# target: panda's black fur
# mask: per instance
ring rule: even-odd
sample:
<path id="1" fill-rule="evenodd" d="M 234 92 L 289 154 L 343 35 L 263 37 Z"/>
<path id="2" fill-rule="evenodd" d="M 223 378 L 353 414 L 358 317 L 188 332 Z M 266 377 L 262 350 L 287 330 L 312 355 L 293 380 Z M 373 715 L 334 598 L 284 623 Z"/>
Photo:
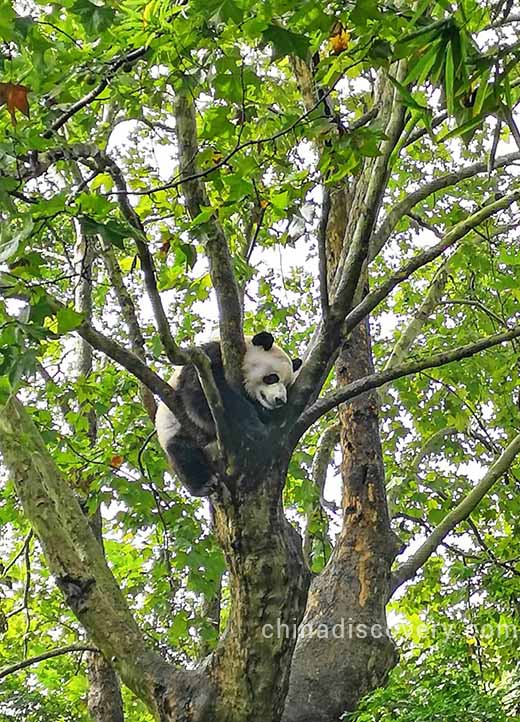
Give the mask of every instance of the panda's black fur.
<path id="1" fill-rule="evenodd" d="M 187 365 L 179 368 L 171 381 L 175 407 L 174 415 L 163 403 L 159 405 L 156 420 L 156 426 L 160 442 L 178 478 L 193 496 L 207 496 L 215 485 L 218 466 L 216 458 L 216 436 L 214 423 L 194 365 Z M 231 389 L 225 378 L 219 341 L 203 344 L 202 348 L 210 360 L 216 385 L 219 390 L 230 428 L 241 454 L 252 454 L 266 438 L 266 426 L 273 413 L 249 393 L 238 393 Z M 246 339 L 246 360 L 252 359 L 253 367 L 257 361 L 261 364 L 268 362 L 283 373 L 288 387 L 294 378 L 294 373 L 302 363 L 299 359 L 292 360 L 274 344 L 274 338 L 268 332 L 262 332 L 250 339 Z M 246 364 L 244 373 L 250 372 L 250 364 Z"/>

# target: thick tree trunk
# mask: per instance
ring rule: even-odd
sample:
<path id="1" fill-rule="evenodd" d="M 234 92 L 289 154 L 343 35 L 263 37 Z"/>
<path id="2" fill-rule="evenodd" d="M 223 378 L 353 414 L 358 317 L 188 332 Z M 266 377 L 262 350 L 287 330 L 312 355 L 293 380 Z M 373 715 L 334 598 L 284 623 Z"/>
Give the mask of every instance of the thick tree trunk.
<path id="1" fill-rule="evenodd" d="M 385 607 L 389 595 L 390 569 L 399 545 L 390 528 L 384 485 L 384 474 L 378 424 L 378 403 L 376 393 L 365 395 L 342 407 L 340 411 L 344 523 L 335 548 L 326 568 L 312 583 L 302 628 L 292 663 L 290 689 L 286 703 L 284 722 L 334 722 L 343 712 L 354 710 L 362 695 L 382 684 L 396 660 L 394 645 L 387 631 Z M 362 323 L 342 345 L 337 365 L 338 382 L 344 384 L 370 373 L 372 368 L 368 324 Z"/>
<path id="2" fill-rule="evenodd" d="M 336 722 L 343 713 L 354 710 L 362 696 L 382 684 L 396 660 L 394 645 L 387 631 L 385 607 L 389 597 L 391 566 L 400 544 L 391 531 L 386 501 L 381 444 L 378 423 L 378 396 L 369 392 L 340 408 L 340 426 L 343 525 L 326 569 L 312 582 L 303 624 L 294 653 L 283 722 Z M 395 100 L 394 91 L 388 81 L 382 78 L 376 89 L 376 101 L 381 107 L 380 116 L 386 122 L 388 139 L 381 157 L 366 160 L 362 173 L 350 183 L 341 183 L 326 190 L 328 209 L 323 221 L 326 282 L 330 301 L 337 273 L 341 272 L 354 239 L 363 238 L 364 247 L 370 249 L 370 239 L 378 216 L 387 174 L 387 161 L 403 127 L 404 111 Z M 364 319 L 341 344 L 336 367 L 337 384 L 341 386 L 374 372 L 368 319 Z M 367 282 L 366 265 L 357 280 L 354 302 L 361 297 Z"/>
<path id="3" fill-rule="evenodd" d="M 280 719 L 288 684 L 290 661 L 296 640 L 296 631 L 304 612 L 310 576 L 303 559 L 300 536 L 287 521 L 283 513 L 281 494 L 286 472 L 286 463 L 278 459 L 272 466 L 257 472 L 262 480 L 238 484 L 231 493 L 225 492 L 215 504 L 215 525 L 217 535 L 226 556 L 230 576 L 229 585 L 232 604 L 225 634 L 212 659 L 212 677 L 218 691 L 214 722 L 276 722 Z"/>

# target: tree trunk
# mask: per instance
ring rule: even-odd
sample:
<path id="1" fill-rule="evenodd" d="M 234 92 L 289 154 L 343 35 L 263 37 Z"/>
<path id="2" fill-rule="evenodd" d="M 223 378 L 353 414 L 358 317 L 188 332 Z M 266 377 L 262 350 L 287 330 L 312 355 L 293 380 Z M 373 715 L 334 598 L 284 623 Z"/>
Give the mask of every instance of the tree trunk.
<path id="1" fill-rule="evenodd" d="M 334 722 L 344 712 L 354 710 L 362 695 L 382 684 L 397 658 L 394 645 L 387 631 L 385 607 L 389 594 L 390 568 L 399 546 L 390 528 L 384 485 L 384 475 L 378 424 L 378 402 L 376 393 L 363 395 L 340 409 L 344 522 L 336 546 L 325 569 L 312 583 L 303 624 L 292 663 L 290 688 L 285 709 L 284 722 Z M 338 382 L 344 384 L 370 373 L 372 367 L 368 323 L 362 323 L 342 345 L 337 365 Z"/>
<path id="2" fill-rule="evenodd" d="M 296 631 L 304 612 L 310 576 L 303 559 L 301 538 L 285 518 L 282 507 L 281 494 L 286 473 L 286 462 L 277 459 L 269 468 L 262 471 L 261 481 L 248 480 L 247 485 L 238 483 L 232 492 L 225 491 L 215 504 L 215 528 L 226 557 L 230 576 L 229 585 L 232 603 L 226 631 L 212 661 L 212 677 L 218 691 L 214 720 L 220 722 L 279 722 L 288 685 L 290 662 L 296 639 Z"/>

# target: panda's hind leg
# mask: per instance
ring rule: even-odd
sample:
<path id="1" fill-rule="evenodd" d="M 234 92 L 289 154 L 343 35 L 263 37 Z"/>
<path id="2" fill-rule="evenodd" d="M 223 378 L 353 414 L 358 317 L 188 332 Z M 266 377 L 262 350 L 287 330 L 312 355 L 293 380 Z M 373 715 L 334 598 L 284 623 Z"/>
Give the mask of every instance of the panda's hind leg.
<path id="1" fill-rule="evenodd" d="M 173 468 L 181 482 L 192 495 L 197 496 L 208 496 L 214 488 L 216 481 L 215 474 L 209 463 L 208 458 L 203 450 L 190 444 L 178 439 L 172 439 L 168 442 L 166 450 L 171 462 Z"/>

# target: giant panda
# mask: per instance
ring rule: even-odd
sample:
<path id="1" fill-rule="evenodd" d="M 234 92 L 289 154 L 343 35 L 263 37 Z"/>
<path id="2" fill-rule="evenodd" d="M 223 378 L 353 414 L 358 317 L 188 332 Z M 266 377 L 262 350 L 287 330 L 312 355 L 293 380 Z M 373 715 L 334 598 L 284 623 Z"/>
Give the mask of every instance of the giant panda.
<path id="1" fill-rule="evenodd" d="M 287 389 L 291 386 L 302 363 L 300 359 L 291 359 L 282 349 L 275 345 L 273 335 L 264 331 L 245 339 L 246 349 L 243 361 L 244 394 L 239 394 L 231 389 L 225 378 L 219 341 L 207 343 L 201 347 L 210 359 L 215 382 L 221 395 L 226 416 L 237 430 L 244 453 L 255 444 L 257 439 L 265 438 L 266 425 L 275 410 L 287 403 Z M 174 414 L 162 401 L 158 406 L 155 422 L 158 440 L 178 478 L 193 496 L 208 496 L 216 484 L 216 437 L 215 426 L 194 365 L 176 366 L 169 382 L 174 390 L 176 408 Z"/>

